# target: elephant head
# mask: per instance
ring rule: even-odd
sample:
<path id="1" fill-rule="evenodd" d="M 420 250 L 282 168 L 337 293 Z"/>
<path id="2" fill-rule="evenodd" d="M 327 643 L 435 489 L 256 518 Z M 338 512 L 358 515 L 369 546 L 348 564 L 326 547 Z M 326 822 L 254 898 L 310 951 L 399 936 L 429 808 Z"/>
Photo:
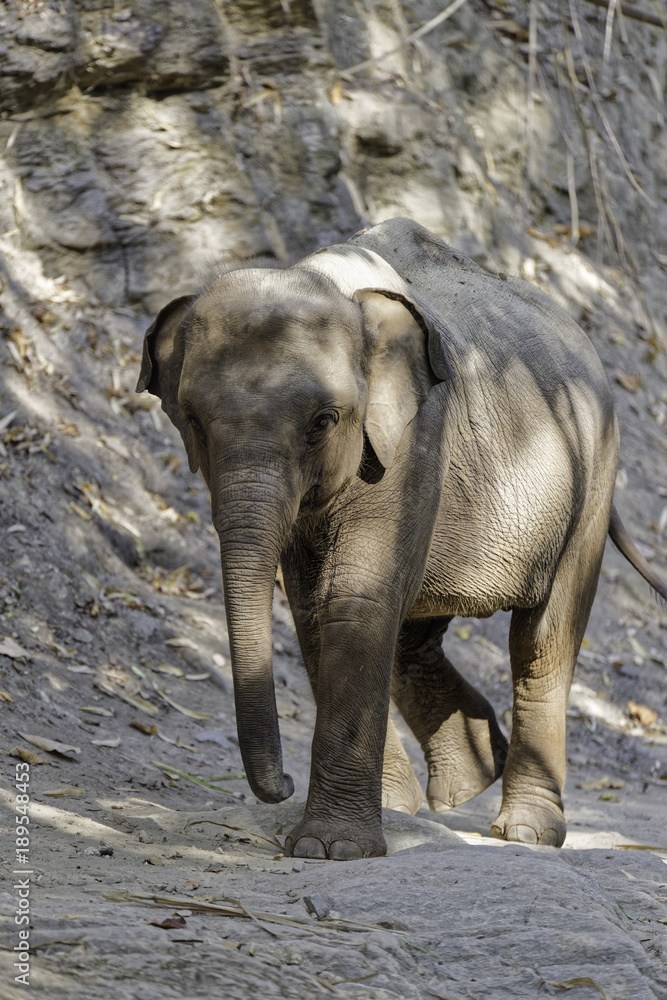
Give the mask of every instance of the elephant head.
<path id="1" fill-rule="evenodd" d="M 147 390 L 161 398 L 163 408 L 182 435 L 192 472 L 200 466 L 211 493 L 213 522 L 219 535 L 240 747 L 250 787 L 262 801 L 277 802 L 293 793 L 292 779 L 284 774 L 272 674 L 271 616 L 274 581 L 281 554 L 299 518 L 324 516 L 328 505 L 359 475 L 371 482 L 381 477 L 396 462 L 402 434 L 434 384 L 451 375 L 438 332 L 396 275 L 391 287 L 353 287 L 318 268 L 298 265 L 285 270 L 256 268 L 232 271 L 216 279 L 197 296 L 177 298 L 161 311 L 147 333 L 137 391 Z"/>

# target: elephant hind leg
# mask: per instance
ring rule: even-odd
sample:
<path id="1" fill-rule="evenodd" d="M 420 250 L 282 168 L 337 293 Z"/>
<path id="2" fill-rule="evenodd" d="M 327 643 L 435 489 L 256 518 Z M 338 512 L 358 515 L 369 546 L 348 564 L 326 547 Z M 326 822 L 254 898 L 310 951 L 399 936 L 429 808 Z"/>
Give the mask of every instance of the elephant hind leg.
<path id="1" fill-rule="evenodd" d="M 391 718 L 389 718 L 384 753 L 382 784 L 382 807 L 414 815 L 422 805 L 423 793 L 421 786 L 413 770 L 406 753 L 401 743 Z"/>
<path id="2" fill-rule="evenodd" d="M 405 622 L 401 633 L 393 676 L 392 695 L 403 717 L 419 741 L 425 756 L 429 775 L 426 794 L 430 809 L 435 812 L 446 811 L 474 797 L 499 778 L 502 773 L 507 752 L 507 742 L 500 730 L 492 707 L 484 697 L 462 677 L 446 657 L 441 647 L 442 637 L 450 619 L 429 619 Z"/>
<path id="3" fill-rule="evenodd" d="M 510 651 L 514 694 L 512 735 L 503 780 L 503 795 L 500 813 L 492 827 L 492 836 L 511 841 L 561 846 L 565 838 L 566 828 L 561 797 L 565 778 L 566 752 L 565 745 L 567 700 L 578 653 L 583 638 L 596 588 L 608 526 L 608 507 L 602 504 L 587 524 L 575 531 L 559 564 L 548 599 L 542 607 L 530 610 L 516 609 L 512 615 L 510 631 Z"/>

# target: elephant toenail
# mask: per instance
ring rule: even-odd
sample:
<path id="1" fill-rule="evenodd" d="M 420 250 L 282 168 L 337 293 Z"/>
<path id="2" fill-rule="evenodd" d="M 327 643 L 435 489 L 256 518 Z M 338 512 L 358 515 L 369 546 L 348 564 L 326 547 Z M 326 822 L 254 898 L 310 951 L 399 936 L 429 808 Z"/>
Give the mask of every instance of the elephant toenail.
<path id="1" fill-rule="evenodd" d="M 557 831 L 552 828 L 544 830 L 540 838 L 540 843 L 549 846 L 560 847 L 563 841 L 562 838 Z"/>
<path id="2" fill-rule="evenodd" d="M 505 836 L 508 841 L 530 844 L 537 844 L 538 840 L 537 833 L 533 828 L 526 825 L 518 825 L 508 827 Z"/>
<path id="3" fill-rule="evenodd" d="M 327 856 L 324 845 L 320 840 L 312 837 L 302 837 L 295 844 L 292 851 L 292 856 L 297 857 L 316 859 L 326 859 Z"/>
<path id="4" fill-rule="evenodd" d="M 329 849 L 329 858 L 333 860 L 339 860 L 339 861 L 360 859 L 363 856 L 361 848 L 355 842 L 348 840 L 339 840 L 332 843 Z"/>
<path id="5" fill-rule="evenodd" d="M 456 807 L 469 800 L 477 794 L 473 789 L 461 789 L 453 796 L 452 807 Z"/>

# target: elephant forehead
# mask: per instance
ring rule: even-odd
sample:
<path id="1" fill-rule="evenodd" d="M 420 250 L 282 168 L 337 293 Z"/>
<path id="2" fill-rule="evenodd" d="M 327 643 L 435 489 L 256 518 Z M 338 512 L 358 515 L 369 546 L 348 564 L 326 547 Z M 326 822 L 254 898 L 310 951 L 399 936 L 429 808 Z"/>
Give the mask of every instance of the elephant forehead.
<path id="1" fill-rule="evenodd" d="M 197 340 L 185 354 L 181 382 L 181 394 L 194 403 L 222 399 L 235 408 L 261 409 L 266 403 L 272 407 L 285 403 L 313 405 L 329 401 L 355 407 L 365 383 L 347 336 L 313 338 L 311 323 L 300 322 L 291 316 L 288 321 L 273 327 L 273 334 L 269 335 L 265 327 L 259 331 L 250 323 L 248 329 L 231 325 L 227 336 L 221 338 L 213 332 Z"/>
<path id="2" fill-rule="evenodd" d="M 265 281 L 258 285 L 249 284 L 246 273 L 242 283 L 238 279 L 208 290 L 195 304 L 192 310 L 187 342 L 201 353 L 216 353 L 219 347 L 226 352 L 241 354 L 246 350 L 297 349 L 335 352 L 344 344 L 348 352 L 361 344 L 361 317 L 358 307 L 342 295 L 333 286 L 312 284 L 309 275 L 302 275 L 294 288 L 285 287 L 288 283 L 284 272 L 278 272 L 279 280 L 273 283 Z M 288 274 L 292 285 L 296 275 Z"/>

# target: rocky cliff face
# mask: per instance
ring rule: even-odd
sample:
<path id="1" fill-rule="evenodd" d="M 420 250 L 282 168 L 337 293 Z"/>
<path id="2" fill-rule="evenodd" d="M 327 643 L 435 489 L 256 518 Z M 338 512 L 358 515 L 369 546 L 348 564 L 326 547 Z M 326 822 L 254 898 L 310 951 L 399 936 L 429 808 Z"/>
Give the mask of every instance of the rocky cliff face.
<path id="1" fill-rule="evenodd" d="M 441 9 L 440 0 L 419 0 L 410 8 L 392 0 L 133 0 L 124 5 L 113 0 L 7 0 L 0 14 L 0 141 L 6 145 L 0 177 L 0 228 L 11 247 L 35 252 L 48 275 L 62 275 L 93 302 L 143 305 L 152 311 L 173 293 L 191 288 L 199 270 L 231 254 L 290 260 L 325 243 L 344 239 L 364 223 L 407 214 L 468 251 L 533 279 L 555 265 L 545 246 L 561 257 L 569 254 L 569 239 L 553 231 L 570 225 L 573 206 L 582 224 L 584 260 L 633 258 L 645 284 L 664 284 L 667 174 L 664 104 L 667 68 L 667 34 L 661 27 L 618 17 L 605 52 L 605 11 L 578 0 L 576 5 L 534 1 L 534 41 L 525 2 L 471 0 L 436 29 L 362 71 L 349 69 L 396 46 Z M 663 323 L 667 304 L 658 294 L 652 318 Z M 543 230 L 537 237 L 525 233 L 531 222 Z M 556 238 L 551 249 L 539 237 Z"/>

